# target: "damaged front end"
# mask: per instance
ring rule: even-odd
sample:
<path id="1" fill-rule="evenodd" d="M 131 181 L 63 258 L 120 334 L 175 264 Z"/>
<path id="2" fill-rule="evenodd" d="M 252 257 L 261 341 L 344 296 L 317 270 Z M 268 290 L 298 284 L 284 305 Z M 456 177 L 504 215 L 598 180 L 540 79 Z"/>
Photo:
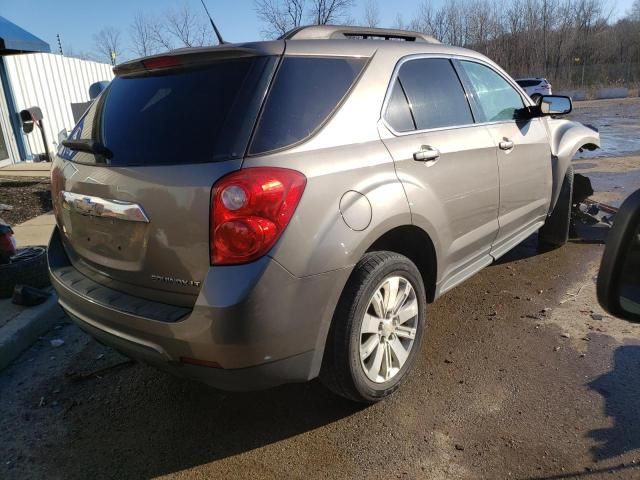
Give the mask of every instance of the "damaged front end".
<path id="1" fill-rule="evenodd" d="M 594 150 L 600 147 L 600 135 L 598 131 L 595 127 L 582 124 L 578 122 L 568 120 L 553 118 L 548 118 L 547 124 L 548 126 L 552 152 L 552 167 L 553 183 L 551 200 L 549 212 L 552 212 L 557 202 L 565 175 L 576 153 L 583 150 Z"/>

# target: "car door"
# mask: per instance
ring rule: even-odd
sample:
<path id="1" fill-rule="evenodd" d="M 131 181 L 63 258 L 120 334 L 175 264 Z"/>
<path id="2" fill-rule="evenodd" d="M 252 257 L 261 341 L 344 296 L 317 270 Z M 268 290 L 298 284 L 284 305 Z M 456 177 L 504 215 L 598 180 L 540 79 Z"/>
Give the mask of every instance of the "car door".
<path id="1" fill-rule="evenodd" d="M 398 176 L 404 186 L 410 205 L 413 223 L 430 232 L 437 232 L 433 242 L 437 243 L 439 292 L 444 292 L 490 262 L 489 252 L 498 230 L 497 218 L 499 197 L 498 169 L 494 142 L 486 127 L 475 125 L 472 112 L 461 83 L 449 58 L 421 57 L 407 57 L 398 66 L 391 82 L 380 125 L 381 138 L 394 159 Z"/>
<path id="2" fill-rule="evenodd" d="M 549 207 L 552 186 L 551 153 L 548 135 L 542 118 L 522 120 L 515 119 L 526 105 L 520 94 L 506 77 L 487 64 L 469 60 L 457 60 L 456 64 L 467 89 L 471 91 L 476 114 L 484 123 L 490 132 L 497 147 L 498 163 L 500 183 L 500 199 L 498 220 L 500 228 L 491 253 L 496 257 L 503 254 L 536 230 L 544 223 Z"/>

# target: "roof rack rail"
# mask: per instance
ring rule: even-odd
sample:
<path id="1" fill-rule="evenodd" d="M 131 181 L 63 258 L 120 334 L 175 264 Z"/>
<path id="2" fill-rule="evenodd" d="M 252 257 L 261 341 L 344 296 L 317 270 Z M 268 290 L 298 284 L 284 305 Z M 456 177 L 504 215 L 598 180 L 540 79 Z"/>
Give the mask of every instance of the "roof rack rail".
<path id="1" fill-rule="evenodd" d="M 413 42 L 440 43 L 439 41 L 428 35 L 418 32 L 401 30 L 351 26 L 323 25 L 312 25 L 310 26 L 301 26 L 289 31 L 279 38 L 281 40 L 301 40 L 342 39 L 366 39 L 401 40 Z"/>

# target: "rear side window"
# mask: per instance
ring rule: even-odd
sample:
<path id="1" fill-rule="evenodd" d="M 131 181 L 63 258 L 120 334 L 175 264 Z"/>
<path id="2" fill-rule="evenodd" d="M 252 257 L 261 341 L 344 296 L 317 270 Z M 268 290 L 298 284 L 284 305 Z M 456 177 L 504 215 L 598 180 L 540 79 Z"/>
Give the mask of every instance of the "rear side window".
<path id="1" fill-rule="evenodd" d="M 405 92 L 399 79 L 396 79 L 387 107 L 385 115 L 385 119 L 390 126 L 397 132 L 405 132 L 415 130 L 416 126 Z"/>
<path id="2" fill-rule="evenodd" d="M 511 86 L 505 79 L 492 69 L 479 63 L 467 61 L 460 62 L 473 88 L 485 122 L 490 122 L 512 120 L 516 118 L 516 112 L 524 107 L 523 101 L 516 89 Z"/>
<path id="3" fill-rule="evenodd" d="M 277 59 L 269 56 L 220 61 L 200 68 L 180 70 L 162 74 L 125 77 L 116 77 L 83 117 L 70 135 L 71 139 L 96 139 L 113 153 L 111 160 L 91 154 L 64 149 L 59 154 L 65 158 L 84 163 L 102 163 L 115 166 L 183 164 L 215 161 L 242 157 L 245 153 L 250 135 L 256 120 L 262 98 L 259 93 L 262 84 L 262 96 L 267 87 L 269 66 L 273 72 Z"/>
<path id="4" fill-rule="evenodd" d="M 299 57 L 285 57 L 278 72 L 257 127 L 250 149 L 250 154 L 264 153 L 290 146 L 305 139 L 314 133 L 326 120 L 346 95 L 365 65 L 366 59 L 358 58 Z"/>
<path id="5" fill-rule="evenodd" d="M 473 118 L 470 107 L 461 83 L 448 59 L 431 58 L 433 59 L 419 59 L 407 61 L 401 66 L 398 77 L 409 102 L 416 128 L 422 130 L 472 124 Z M 390 117 L 393 113 L 388 109 L 384 116 L 391 125 Z"/>

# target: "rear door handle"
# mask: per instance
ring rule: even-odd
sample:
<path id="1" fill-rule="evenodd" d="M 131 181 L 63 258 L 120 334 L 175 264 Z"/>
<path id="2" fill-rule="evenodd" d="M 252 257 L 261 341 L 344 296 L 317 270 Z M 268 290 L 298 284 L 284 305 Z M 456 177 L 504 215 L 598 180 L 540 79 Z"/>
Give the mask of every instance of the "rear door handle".
<path id="1" fill-rule="evenodd" d="M 415 161 L 430 162 L 437 160 L 440 156 L 439 150 L 430 146 L 424 145 L 426 146 L 422 146 L 420 151 L 414 153 L 413 157 Z"/>
<path id="2" fill-rule="evenodd" d="M 510 150 L 514 148 L 514 142 L 510 140 L 506 139 L 499 142 L 499 148 L 502 150 Z"/>

